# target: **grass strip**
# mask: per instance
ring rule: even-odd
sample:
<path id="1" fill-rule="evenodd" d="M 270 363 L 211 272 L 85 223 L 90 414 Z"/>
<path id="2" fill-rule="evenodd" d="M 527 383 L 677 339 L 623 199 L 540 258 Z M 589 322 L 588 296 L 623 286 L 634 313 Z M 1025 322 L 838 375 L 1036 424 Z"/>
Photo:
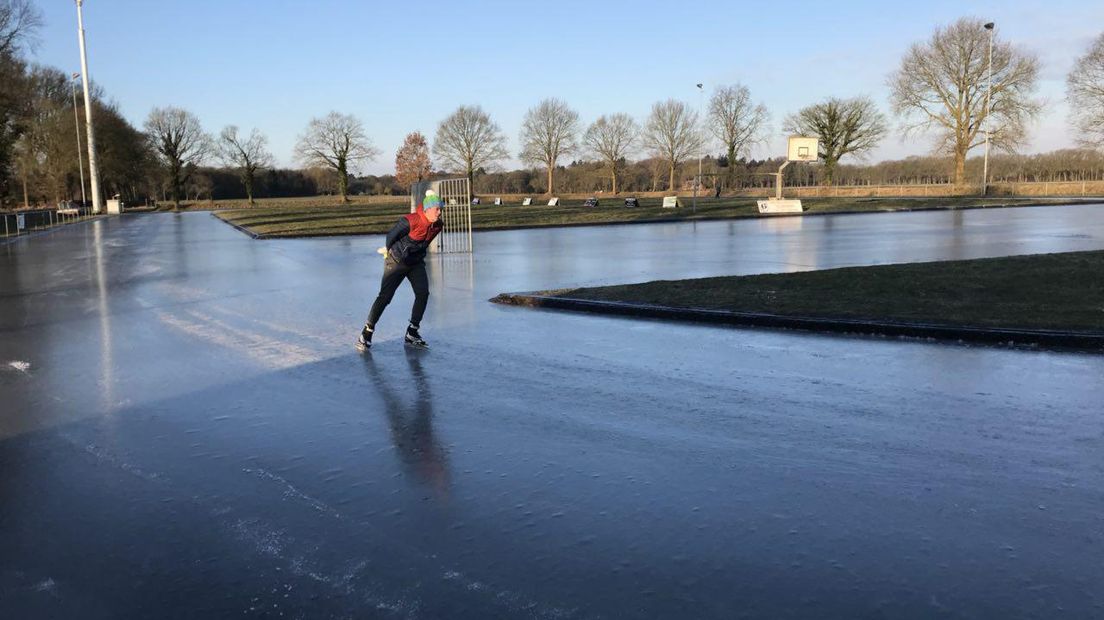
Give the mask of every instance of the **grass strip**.
<path id="1" fill-rule="evenodd" d="M 561 298 L 641 304 L 678 308 L 773 314 L 783 316 L 854 320 L 908 322 L 959 327 L 1006 329 L 1052 330 L 1104 334 L 1104 250 L 969 260 L 844 268 L 794 273 L 720 277 L 550 291 L 538 294 Z"/>

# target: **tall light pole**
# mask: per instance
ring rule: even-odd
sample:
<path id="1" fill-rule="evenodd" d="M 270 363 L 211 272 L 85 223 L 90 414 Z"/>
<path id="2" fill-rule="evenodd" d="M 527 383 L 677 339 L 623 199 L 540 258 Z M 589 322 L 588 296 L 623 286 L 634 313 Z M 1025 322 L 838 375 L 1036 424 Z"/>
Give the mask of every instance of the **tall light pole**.
<path id="1" fill-rule="evenodd" d="M 988 184 L 988 162 L 989 156 L 991 127 L 990 110 L 991 102 L 990 98 L 992 78 L 992 52 L 993 44 L 994 22 L 984 23 L 984 28 L 989 31 L 988 60 L 988 72 L 985 105 L 985 145 L 983 169 L 983 196 L 987 196 Z"/>
<path id="2" fill-rule="evenodd" d="M 72 73 L 71 88 L 73 100 L 76 132 L 78 160 L 80 175 L 80 186 L 82 199 L 81 203 L 82 208 L 87 200 L 85 192 L 83 165 L 83 159 L 80 132 L 79 115 L 77 107 L 76 88 L 75 80 L 80 77 L 79 73 Z"/>
<path id="3" fill-rule="evenodd" d="M 693 205 L 693 213 L 696 214 L 696 207 L 698 191 L 702 180 L 702 151 L 704 147 L 704 143 L 703 136 L 699 134 L 698 175 L 695 183 Z M 704 122 L 702 118 L 703 108 L 703 94 L 704 92 L 702 83 L 697 83 L 696 86 L 699 91 L 699 122 L 698 131 L 701 132 L 701 124 Z"/>
<path id="4" fill-rule="evenodd" d="M 89 161 L 90 189 L 92 194 L 93 212 L 98 214 L 103 211 L 102 201 L 99 189 L 98 170 L 97 166 L 90 91 L 90 77 L 88 69 L 82 11 L 83 0 L 76 0 L 78 23 L 79 42 L 81 57 L 81 75 L 83 86 Z"/>

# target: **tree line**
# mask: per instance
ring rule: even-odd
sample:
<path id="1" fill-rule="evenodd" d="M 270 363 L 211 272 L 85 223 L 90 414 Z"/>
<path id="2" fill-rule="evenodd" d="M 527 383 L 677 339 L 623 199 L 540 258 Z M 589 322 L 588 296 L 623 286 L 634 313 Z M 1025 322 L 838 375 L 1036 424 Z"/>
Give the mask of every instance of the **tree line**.
<path id="1" fill-rule="evenodd" d="M 152 109 L 140 129 L 131 125 L 97 87 L 92 92 L 101 180 L 105 193 L 133 201 L 149 198 L 179 202 L 183 200 L 331 193 L 345 199 L 350 193 L 403 194 L 414 181 L 457 174 L 467 175 L 477 193 L 517 193 L 674 191 L 695 182 L 696 175 L 682 176 L 683 165 L 704 155 L 702 189 L 717 192 L 769 185 L 782 159 L 750 160 L 751 151 L 771 136 L 771 114 L 742 83 L 715 87 L 702 114 L 684 102 L 673 99 L 656 102 L 642 121 L 623 113 L 605 114 L 586 125 L 566 101 L 548 97 L 526 112 L 518 134 L 520 170 L 505 171 L 500 164 L 511 157 L 504 131 L 480 105 L 462 105 L 438 123 L 431 140 L 420 132 L 410 133 L 395 156 L 395 175 L 357 176 L 363 165 L 381 156 L 358 117 L 336 111 L 309 121 L 294 145 L 297 170 L 277 170 L 263 131 L 231 125 L 209 134 L 194 113 L 172 106 Z M 890 106 L 903 134 L 935 136 L 933 155 L 867 164 L 863 160 L 890 132 L 890 121 L 869 97 L 830 97 L 785 116 L 779 127 L 786 133 L 819 137 L 821 165 L 789 167 L 789 184 L 838 184 L 962 183 L 981 176 L 973 154 L 987 139 L 998 152 L 990 160 L 991 181 L 1099 178 L 1104 137 L 1104 33 L 1075 62 L 1066 82 L 1072 122 L 1081 148 L 1028 156 L 1016 154 L 1042 104 L 1034 95 L 1040 66 L 1035 55 L 998 38 L 979 19 L 963 18 L 910 47 L 889 79 Z M 30 64 L 26 59 L 42 20 L 31 0 L 0 0 L 0 127 L 0 202 L 6 207 L 80 197 L 82 172 L 78 144 L 83 132 L 82 98 L 73 77 L 54 68 Z"/>

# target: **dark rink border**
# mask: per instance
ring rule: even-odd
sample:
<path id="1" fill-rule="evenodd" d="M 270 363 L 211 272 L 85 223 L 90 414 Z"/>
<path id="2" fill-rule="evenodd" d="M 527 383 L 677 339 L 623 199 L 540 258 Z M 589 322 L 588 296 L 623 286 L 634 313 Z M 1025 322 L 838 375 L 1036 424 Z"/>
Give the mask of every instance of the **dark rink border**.
<path id="1" fill-rule="evenodd" d="M 935 324 L 885 320 L 845 319 L 778 315 L 763 313 L 684 308 L 620 302 L 586 300 L 532 293 L 502 293 L 489 301 L 501 304 L 545 308 L 602 314 L 741 326 L 790 329 L 821 332 L 883 335 L 1018 346 L 1038 346 L 1052 348 L 1104 352 L 1104 333 L 940 325 Z"/>

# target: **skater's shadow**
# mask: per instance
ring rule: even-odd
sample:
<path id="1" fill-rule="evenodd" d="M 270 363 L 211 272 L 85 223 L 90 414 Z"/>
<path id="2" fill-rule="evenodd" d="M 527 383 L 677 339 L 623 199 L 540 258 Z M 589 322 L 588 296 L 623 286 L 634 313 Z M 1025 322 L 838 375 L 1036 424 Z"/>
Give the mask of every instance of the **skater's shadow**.
<path id="1" fill-rule="evenodd" d="M 447 499 L 450 483 L 447 455 L 433 431 L 433 400 L 429 380 L 421 364 L 421 351 L 405 347 L 404 354 L 410 376 L 384 376 L 384 365 L 374 359 L 372 355 L 363 355 L 364 363 L 370 378 L 384 401 L 385 413 L 392 440 L 404 470 L 422 483 L 430 487 L 438 499 Z"/>

